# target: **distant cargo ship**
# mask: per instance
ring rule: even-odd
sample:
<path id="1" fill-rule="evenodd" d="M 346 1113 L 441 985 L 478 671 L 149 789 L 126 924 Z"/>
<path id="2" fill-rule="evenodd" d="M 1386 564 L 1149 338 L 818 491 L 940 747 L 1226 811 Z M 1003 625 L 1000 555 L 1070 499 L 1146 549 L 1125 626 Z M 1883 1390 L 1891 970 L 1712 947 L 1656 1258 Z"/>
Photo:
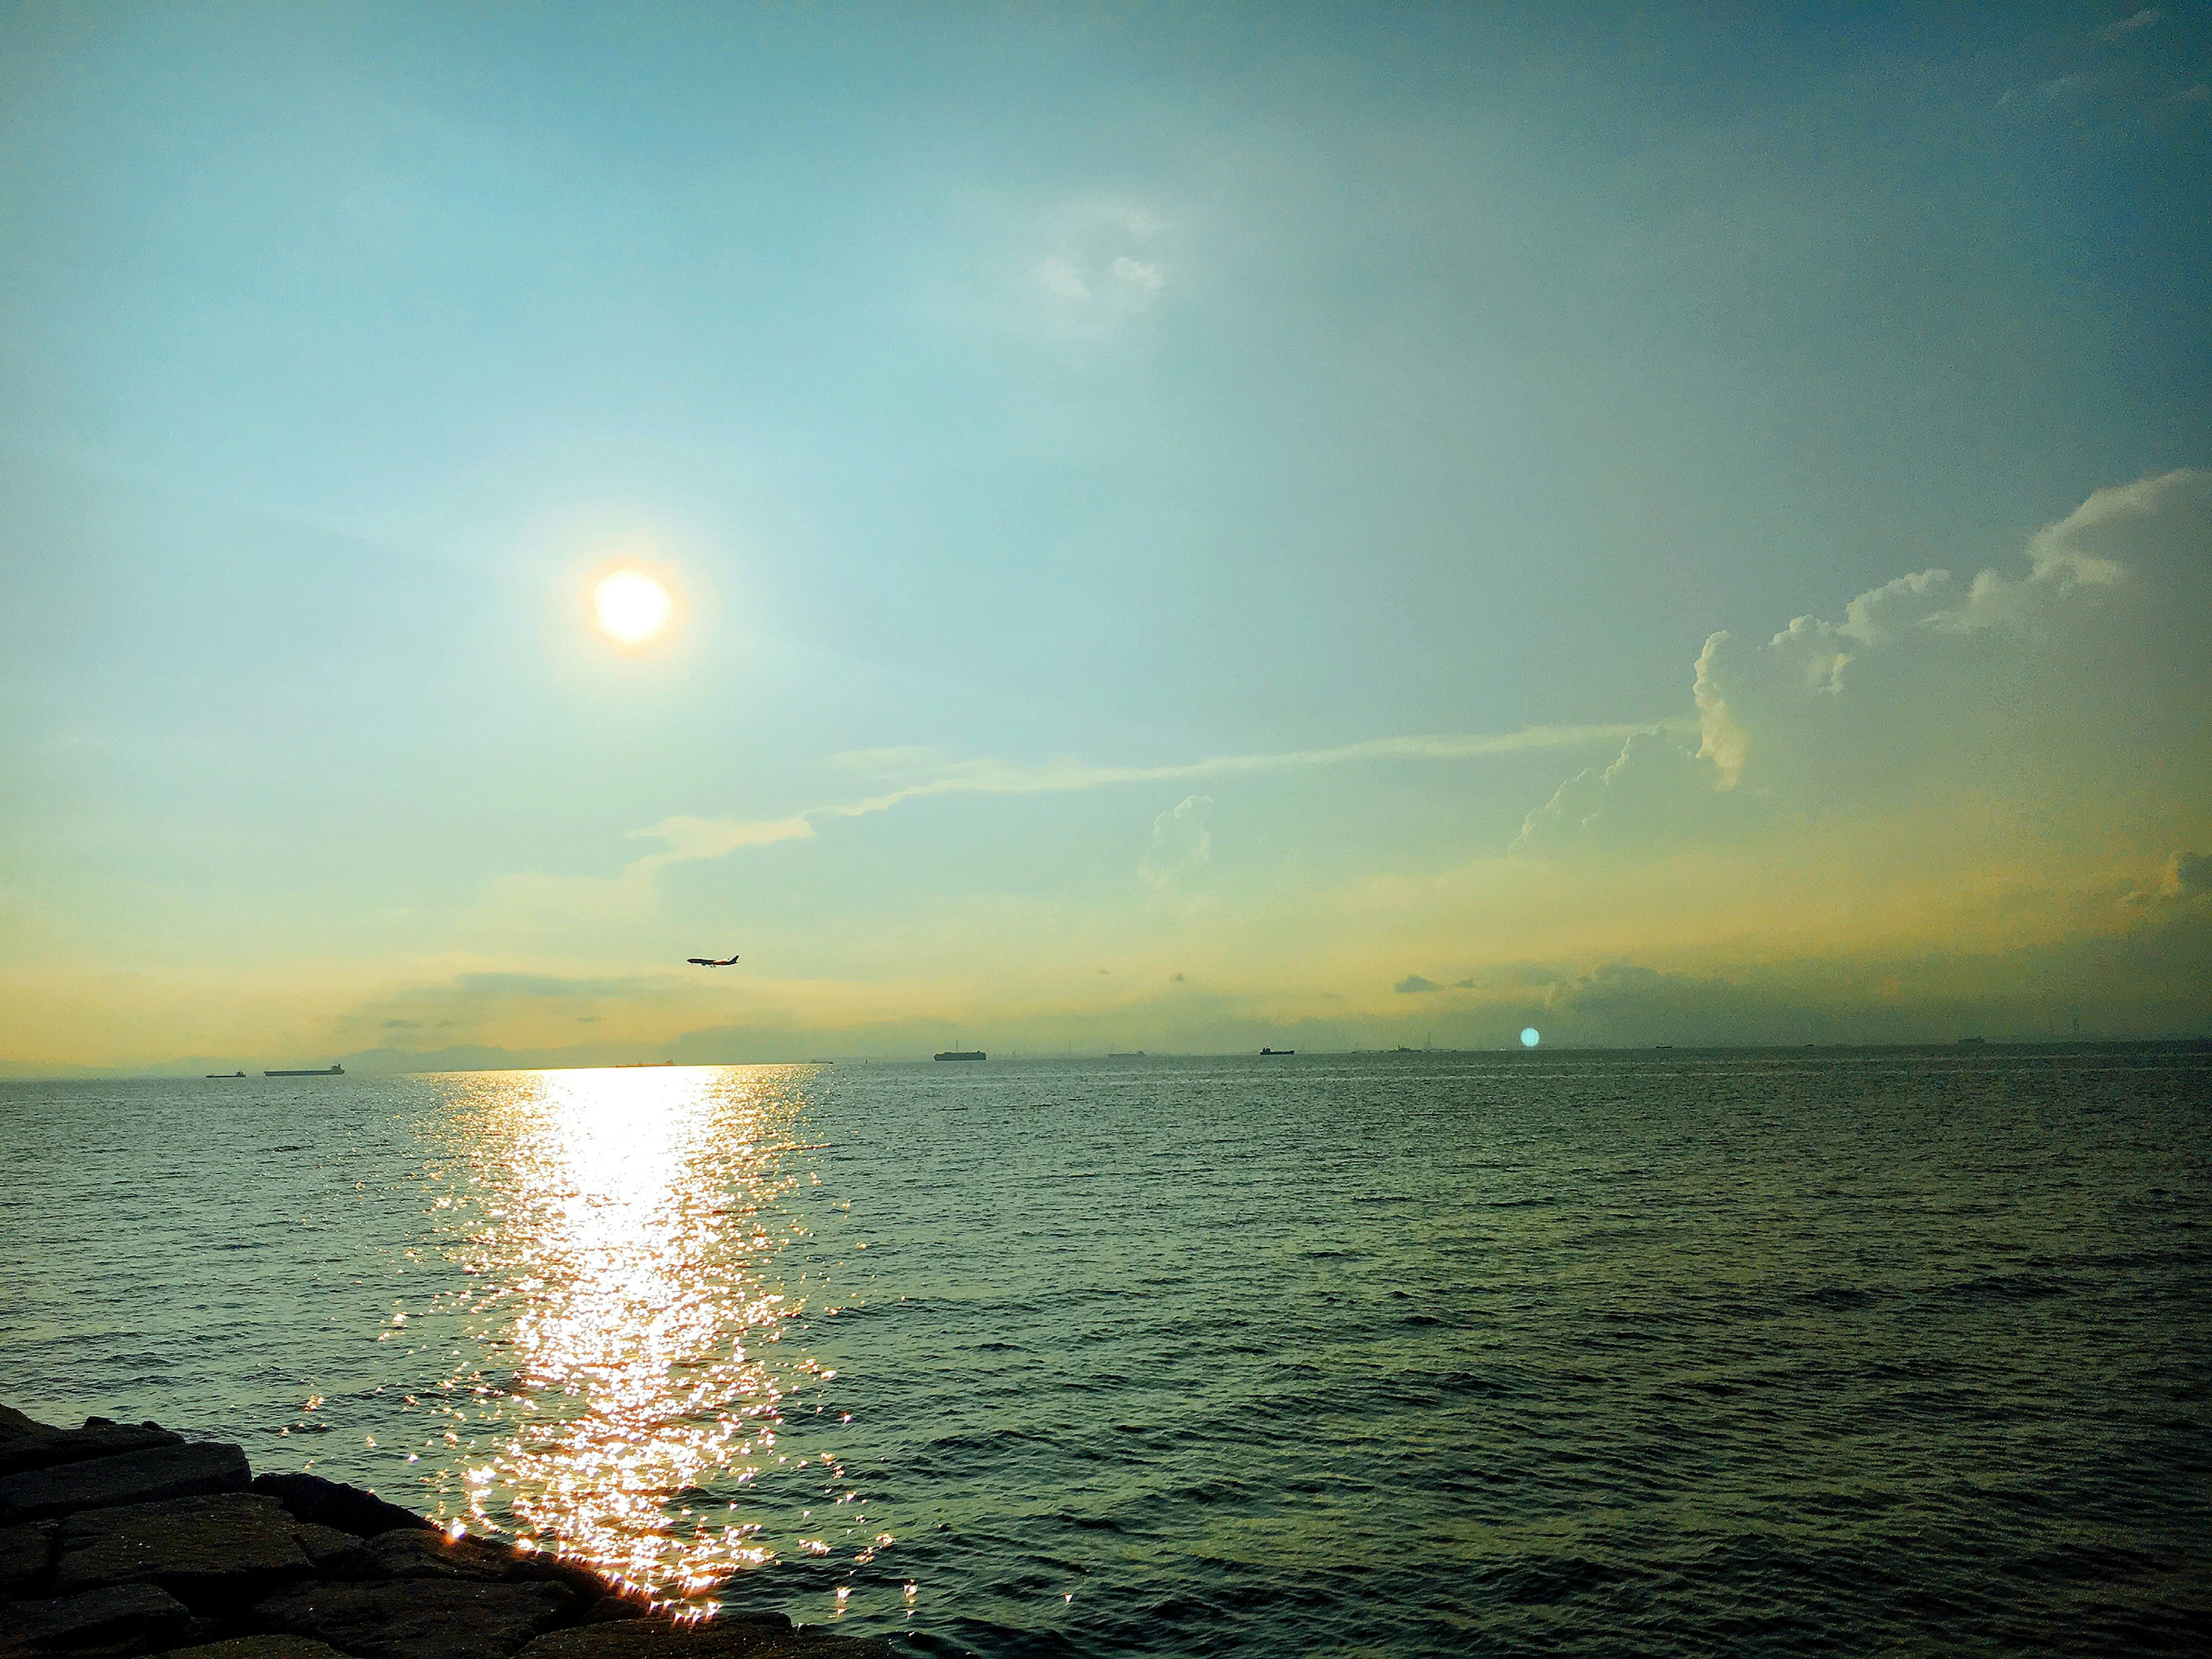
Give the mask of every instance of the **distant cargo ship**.
<path id="1" fill-rule="evenodd" d="M 328 1068 L 303 1070 L 275 1070 L 264 1071 L 264 1078 L 290 1077 L 331 1076 L 344 1075 L 342 1066 L 335 1063 Z"/>
<path id="2" fill-rule="evenodd" d="M 1279 1050 L 1264 1047 L 1259 1053 L 1261 1057 L 1279 1057 L 1295 1055 L 1296 1050 Z"/>
<path id="3" fill-rule="evenodd" d="M 983 1051 L 944 1051 L 937 1053 L 933 1058 L 938 1061 L 981 1061 L 987 1060 L 987 1054 Z"/>
<path id="4" fill-rule="evenodd" d="M 1125 1060 L 1147 1057 L 1146 1051 L 1115 1052 L 1109 1053 L 1107 1057 L 1110 1060 Z"/>
<path id="5" fill-rule="evenodd" d="M 205 1074 L 206 1080 L 229 1080 L 233 1079 L 244 1079 L 247 1074 L 240 1070 L 230 1074 Z"/>

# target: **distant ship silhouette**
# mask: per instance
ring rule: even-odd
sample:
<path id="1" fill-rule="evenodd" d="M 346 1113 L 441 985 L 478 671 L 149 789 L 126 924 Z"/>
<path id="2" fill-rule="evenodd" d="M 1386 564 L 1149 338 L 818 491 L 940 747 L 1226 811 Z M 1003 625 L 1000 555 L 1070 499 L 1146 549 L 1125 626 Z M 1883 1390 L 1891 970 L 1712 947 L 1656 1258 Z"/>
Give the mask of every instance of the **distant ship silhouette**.
<path id="1" fill-rule="evenodd" d="M 264 1076 L 267 1078 L 291 1077 L 331 1076 L 343 1075 L 342 1066 L 335 1063 L 328 1068 L 298 1070 L 275 1070 L 264 1071 Z"/>

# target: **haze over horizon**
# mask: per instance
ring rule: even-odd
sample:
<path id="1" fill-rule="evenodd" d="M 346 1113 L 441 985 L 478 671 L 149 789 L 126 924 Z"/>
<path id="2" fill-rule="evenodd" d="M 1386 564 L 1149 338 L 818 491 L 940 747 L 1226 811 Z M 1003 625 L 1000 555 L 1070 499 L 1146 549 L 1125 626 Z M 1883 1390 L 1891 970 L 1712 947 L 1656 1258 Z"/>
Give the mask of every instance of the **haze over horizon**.
<path id="1" fill-rule="evenodd" d="M 0 25 L 0 524 L 9 576 L 0 640 L 0 1076 L 355 1062 L 382 1067 L 921 1054 L 957 1040 L 995 1050 L 1503 1044 L 1532 1024 L 1551 1045 L 2212 1036 L 2212 14 L 2203 5 L 1490 14 L 1462 8 L 916 11 L 3 5 Z M 592 605 L 614 571 L 652 580 L 635 627 Z"/>

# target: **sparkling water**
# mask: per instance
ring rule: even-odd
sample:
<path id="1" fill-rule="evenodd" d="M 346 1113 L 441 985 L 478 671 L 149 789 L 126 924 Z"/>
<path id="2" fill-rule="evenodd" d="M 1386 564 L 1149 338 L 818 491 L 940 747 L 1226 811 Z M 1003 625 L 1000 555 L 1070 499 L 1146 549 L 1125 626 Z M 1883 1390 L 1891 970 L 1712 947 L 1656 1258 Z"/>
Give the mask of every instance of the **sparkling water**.
<path id="1" fill-rule="evenodd" d="M 0 1085 L 0 1399 L 53 1419 L 98 1413 L 243 1441 L 258 1468 L 311 1468 L 470 1527 L 581 1553 L 662 1591 L 981 1654 L 1976 1651 L 2187 1650 L 2212 1615 L 2212 1051 L 2078 1049 L 1460 1054 L 610 1070 L 368 1078 Z"/>

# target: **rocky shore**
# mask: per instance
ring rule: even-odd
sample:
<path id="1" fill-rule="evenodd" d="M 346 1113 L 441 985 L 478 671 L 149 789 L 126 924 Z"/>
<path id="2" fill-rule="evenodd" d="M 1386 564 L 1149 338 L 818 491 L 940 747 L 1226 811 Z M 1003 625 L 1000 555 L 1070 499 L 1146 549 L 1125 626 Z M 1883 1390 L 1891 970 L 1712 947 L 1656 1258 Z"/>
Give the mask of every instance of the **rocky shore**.
<path id="1" fill-rule="evenodd" d="M 890 1644 L 843 1638 L 772 1614 L 723 1612 L 711 1620 L 677 1620 L 577 1562 L 442 1531 L 432 1522 L 358 1488 L 304 1474 L 252 1474 L 239 1445 L 190 1440 L 151 1423 L 131 1425 L 94 1416 L 78 1429 L 55 1428 L 0 1406 L 0 1659 L 65 1654 L 85 1659 L 167 1654 L 179 1659 L 893 1659 Z"/>

